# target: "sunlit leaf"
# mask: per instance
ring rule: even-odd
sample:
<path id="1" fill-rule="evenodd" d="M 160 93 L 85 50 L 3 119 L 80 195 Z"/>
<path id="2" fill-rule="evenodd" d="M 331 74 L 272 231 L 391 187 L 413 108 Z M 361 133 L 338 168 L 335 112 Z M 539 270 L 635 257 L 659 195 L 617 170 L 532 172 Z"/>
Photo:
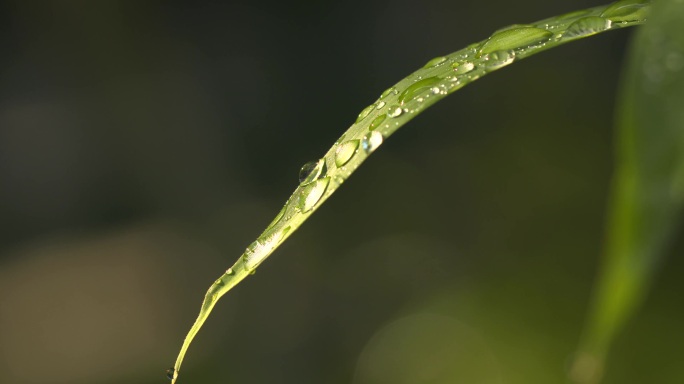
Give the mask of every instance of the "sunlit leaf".
<path id="1" fill-rule="evenodd" d="M 634 7 L 635 1 L 623 1 L 616 4 L 599 7 L 547 19 L 531 24 L 517 24 L 499 30 L 487 39 L 473 44 L 459 51 L 432 59 L 423 67 L 380 94 L 379 98 L 360 112 L 351 126 L 320 159 L 306 165 L 300 174 L 300 184 L 277 216 L 267 228 L 247 249 L 234 265 L 215 281 L 206 294 L 199 316 L 186 337 L 174 367 L 168 374 L 176 382 L 185 352 L 220 297 L 250 274 L 318 208 L 353 172 L 399 128 L 432 105 L 455 91 L 485 75 L 527 57 L 565 43 L 606 31 L 644 23 L 644 10 L 642 6 Z M 334 126 L 336 122 L 326 122 L 325 126 Z"/>

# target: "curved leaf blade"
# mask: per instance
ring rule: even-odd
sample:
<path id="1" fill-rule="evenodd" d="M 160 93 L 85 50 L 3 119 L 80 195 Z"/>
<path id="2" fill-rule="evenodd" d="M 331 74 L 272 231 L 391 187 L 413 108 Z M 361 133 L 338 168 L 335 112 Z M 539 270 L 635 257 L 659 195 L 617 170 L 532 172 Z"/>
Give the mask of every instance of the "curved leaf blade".
<path id="1" fill-rule="evenodd" d="M 317 209 L 321 206 L 382 143 L 403 125 L 441 99 L 483 76 L 529 56 L 575 40 L 606 31 L 641 24 L 645 21 L 639 9 L 618 7 L 619 12 L 611 11 L 618 5 L 631 5 L 635 0 L 624 0 L 615 4 L 598 7 L 522 25 L 518 24 L 498 30 L 487 39 L 445 56 L 434 58 L 421 68 L 382 93 L 378 99 L 360 112 L 354 124 L 343 134 L 317 163 L 322 164 L 321 168 L 306 166 L 318 174 L 313 178 L 307 172 L 299 177 L 303 181 L 290 197 L 283 208 L 273 221 L 231 268 L 212 284 L 206 295 L 199 315 L 185 339 L 175 364 L 168 374 L 175 384 L 184 357 L 190 344 L 220 297 L 250 274 Z"/>

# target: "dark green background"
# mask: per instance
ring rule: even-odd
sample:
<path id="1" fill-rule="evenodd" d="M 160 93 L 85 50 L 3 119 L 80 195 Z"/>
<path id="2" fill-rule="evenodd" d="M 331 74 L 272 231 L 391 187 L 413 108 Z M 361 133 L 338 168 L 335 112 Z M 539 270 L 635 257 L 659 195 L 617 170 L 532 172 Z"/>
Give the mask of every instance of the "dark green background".
<path id="1" fill-rule="evenodd" d="M 461 48 L 506 25 L 526 22 L 600 4 L 584 1 L 563 2 L 445 1 L 262 2 L 62 1 L 37 5 L 15 0 L 0 6 L 0 312 L 0 384 L 161 383 L 197 313 L 204 292 L 271 220 L 296 186 L 299 166 L 322 155 L 364 108 L 385 89 L 432 58 Z M 243 383 L 542 384 L 563 382 L 580 336 L 600 258 L 613 155 L 612 139 L 615 96 L 631 30 L 621 30 L 582 40 L 516 64 L 468 86 L 419 117 L 392 138 L 253 276 L 223 299 L 189 351 L 179 383 Z M 647 304 L 620 336 L 610 358 L 605 383 L 682 383 L 684 347 L 681 260 L 671 256 L 657 277 Z"/>

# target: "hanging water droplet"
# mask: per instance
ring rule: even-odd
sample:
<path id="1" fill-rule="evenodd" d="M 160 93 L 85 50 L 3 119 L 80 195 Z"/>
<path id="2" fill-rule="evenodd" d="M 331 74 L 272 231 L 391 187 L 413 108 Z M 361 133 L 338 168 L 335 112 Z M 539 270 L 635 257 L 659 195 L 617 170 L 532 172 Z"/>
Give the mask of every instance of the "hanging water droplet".
<path id="1" fill-rule="evenodd" d="M 389 107 L 387 114 L 389 117 L 394 118 L 398 117 L 399 116 L 403 113 L 403 111 L 401 107 L 394 105 L 396 106 Z"/>
<path id="2" fill-rule="evenodd" d="M 228 268 L 225 273 L 228 275 L 232 275 L 234 274 L 234 270 L 231 268 L 233 267 L 229 268 Z"/>
<path id="3" fill-rule="evenodd" d="M 432 76 L 418 81 L 412 84 L 408 87 L 399 95 L 398 100 L 402 105 L 408 101 L 412 99 L 426 88 L 428 88 L 439 82 L 440 78 L 436 76 Z"/>
<path id="4" fill-rule="evenodd" d="M 601 13 L 600 17 L 609 19 L 613 22 L 627 22 L 645 20 L 648 15 L 649 9 L 648 5 L 650 2 L 639 0 L 622 0 L 613 4 Z"/>
<path id="5" fill-rule="evenodd" d="M 509 64 L 513 62 L 515 58 L 515 53 L 511 50 L 507 50 L 505 51 L 495 51 L 487 54 L 483 57 L 485 69 L 490 70 L 494 70 L 500 68 Z"/>
<path id="6" fill-rule="evenodd" d="M 304 187 L 301 192 L 299 199 L 299 207 L 302 212 L 308 212 L 316 205 L 323 195 L 330 181 L 330 177 L 326 177 L 318 180 Z"/>
<path id="7" fill-rule="evenodd" d="M 382 109 L 386 104 L 384 101 L 380 101 L 382 102 L 377 103 L 376 108 L 378 110 Z"/>
<path id="8" fill-rule="evenodd" d="M 339 145 L 336 150 L 335 155 L 335 163 L 338 168 L 344 166 L 355 154 L 359 144 L 359 140 L 350 140 Z"/>
<path id="9" fill-rule="evenodd" d="M 169 380 L 173 380 L 177 377 L 176 372 L 174 368 L 170 368 L 166 370 L 166 376 Z"/>
<path id="10" fill-rule="evenodd" d="M 452 64 L 452 66 L 453 67 L 456 74 L 463 74 L 467 73 L 471 71 L 475 68 L 475 65 L 471 62 L 456 62 Z"/>
<path id="11" fill-rule="evenodd" d="M 377 131 L 371 131 L 366 134 L 362 139 L 361 144 L 362 148 L 366 153 L 370 153 L 377 149 L 381 145 L 383 141 L 383 137 L 381 133 Z"/>
<path id="12" fill-rule="evenodd" d="M 517 28 L 507 29 L 498 33 L 493 34 L 482 46 L 479 53 L 481 55 L 501 50 L 510 50 L 539 44 L 550 39 L 553 33 L 543 29 L 532 27 L 519 27 Z"/>
<path id="13" fill-rule="evenodd" d="M 263 234 L 255 241 L 248 246 L 244 254 L 244 263 L 246 269 L 252 271 L 267 257 L 268 257 L 284 238 L 290 230 L 290 225 L 281 230 L 277 230 L 272 232 L 267 232 Z"/>
<path id="14" fill-rule="evenodd" d="M 387 89 L 380 95 L 380 99 L 383 99 L 391 94 L 396 94 L 398 93 L 395 87 L 391 87 Z"/>
<path id="15" fill-rule="evenodd" d="M 325 159 L 319 159 L 319 160 L 306 163 L 300 170 L 299 175 L 299 181 L 301 185 L 305 185 L 312 182 L 322 176 L 326 172 L 326 168 Z"/>
<path id="16" fill-rule="evenodd" d="M 611 21 L 597 16 L 589 16 L 577 20 L 568 27 L 563 36 L 564 39 L 573 39 L 592 35 L 610 28 L 611 26 Z"/>
<path id="17" fill-rule="evenodd" d="M 373 130 L 380 126 L 386 118 L 387 115 L 386 114 L 382 114 L 378 116 L 371 122 L 371 123 L 369 127 L 370 130 Z"/>
<path id="18" fill-rule="evenodd" d="M 435 67 L 439 65 L 444 63 L 447 59 L 447 57 L 437 57 L 432 59 L 425 64 L 423 68 L 428 68 Z"/>
<path id="19" fill-rule="evenodd" d="M 356 120 L 356 123 L 358 123 L 365 119 L 375 107 L 375 106 L 373 103 L 362 110 L 359 114 Z"/>

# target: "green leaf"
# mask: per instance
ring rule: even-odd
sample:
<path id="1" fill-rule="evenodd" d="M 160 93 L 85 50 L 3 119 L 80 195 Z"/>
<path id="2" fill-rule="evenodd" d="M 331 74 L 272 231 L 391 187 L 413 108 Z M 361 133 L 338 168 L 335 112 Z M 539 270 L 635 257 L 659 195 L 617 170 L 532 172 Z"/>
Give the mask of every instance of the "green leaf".
<path id="1" fill-rule="evenodd" d="M 423 67 L 383 92 L 378 99 L 360 112 L 355 122 L 317 162 L 306 164 L 300 175 L 301 182 L 276 218 L 228 271 L 215 281 L 206 294 L 199 316 L 186 337 L 174 367 L 169 374 L 175 384 L 185 354 L 190 344 L 220 297 L 250 274 L 328 198 L 349 178 L 354 171 L 398 129 L 433 104 L 466 85 L 489 73 L 527 57 L 574 40 L 601 32 L 644 23 L 643 6 L 633 7 L 636 1 L 630 0 L 547 19 L 535 23 L 522 25 L 518 24 L 499 30 L 487 39 L 471 45 L 459 51 L 432 59 Z"/>
<path id="2" fill-rule="evenodd" d="M 682 212 L 684 191 L 684 2 L 676 0 L 659 0 L 654 6 L 647 26 L 638 31 L 624 79 L 618 118 L 616 173 L 614 178 L 602 273 L 597 284 L 593 305 L 578 356 L 571 373 L 577 383 L 595 383 L 600 381 L 605 358 L 611 343 L 630 317 L 635 313 L 647 293 L 654 271 L 666 253 Z M 607 10 L 621 18 L 624 11 L 630 9 L 645 13 L 647 7 L 639 2 L 629 7 L 612 6 Z"/>

